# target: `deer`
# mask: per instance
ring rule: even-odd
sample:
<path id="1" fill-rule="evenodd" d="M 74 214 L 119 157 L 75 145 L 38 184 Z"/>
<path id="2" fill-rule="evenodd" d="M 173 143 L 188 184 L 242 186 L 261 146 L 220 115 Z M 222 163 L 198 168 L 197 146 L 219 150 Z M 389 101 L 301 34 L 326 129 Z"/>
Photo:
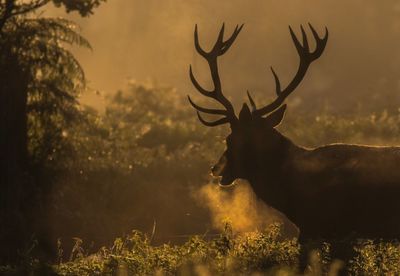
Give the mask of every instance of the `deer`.
<path id="1" fill-rule="evenodd" d="M 194 43 L 197 53 L 207 61 L 209 67 L 214 88 L 210 91 L 202 87 L 195 77 L 191 65 L 189 69 L 189 76 L 193 85 L 200 94 L 213 100 L 220 104 L 221 108 L 206 108 L 195 103 L 188 94 L 188 101 L 197 113 L 198 120 L 207 127 L 213 127 L 229 123 L 231 132 L 226 138 L 226 149 L 218 161 L 211 169 L 212 175 L 219 179 L 219 185 L 223 187 L 234 185 L 236 179 L 243 179 L 248 181 L 258 198 L 268 205 L 282 213 L 300 229 L 300 240 L 320 238 L 325 239 L 345 239 L 355 235 L 359 238 L 380 238 L 389 239 L 400 238 L 400 167 L 400 147 L 376 146 L 336 143 L 313 148 L 307 148 L 297 145 L 277 129 L 284 117 L 287 106 L 285 99 L 299 86 L 311 64 L 321 57 L 327 44 L 329 32 L 325 26 L 325 36 L 321 36 L 309 22 L 308 26 L 315 41 L 315 50 L 310 49 L 309 36 L 302 25 L 300 25 L 302 44 L 290 25 L 289 32 L 299 57 L 298 69 L 290 82 L 283 87 L 276 71 L 271 67 L 272 74 L 275 81 L 275 90 L 276 96 L 273 101 L 259 109 L 249 92 L 247 91 L 250 106 L 244 102 L 237 117 L 233 105 L 223 93 L 218 67 L 218 58 L 226 53 L 234 43 L 243 27 L 237 25 L 229 39 L 224 39 L 224 23 L 211 50 L 206 51 L 200 46 L 197 24 L 194 31 Z M 221 116 L 213 121 L 205 120 L 201 113 Z"/>

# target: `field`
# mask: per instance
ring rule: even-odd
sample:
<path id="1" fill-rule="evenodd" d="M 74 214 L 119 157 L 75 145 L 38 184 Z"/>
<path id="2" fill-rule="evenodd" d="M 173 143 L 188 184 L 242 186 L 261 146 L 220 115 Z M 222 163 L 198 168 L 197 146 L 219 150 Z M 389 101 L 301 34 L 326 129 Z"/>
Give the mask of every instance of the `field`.
<path id="1" fill-rule="evenodd" d="M 18 266 L 0 266 L 1 275 L 172 275 L 340 275 L 344 272 L 353 275 L 399 275 L 400 250 L 398 242 L 380 242 L 368 240 L 347 243 L 349 254 L 353 257 L 344 261 L 332 258 L 331 253 L 331 245 L 325 242 L 319 242 L 319 247 L 313 246 L 313 250 L 308 251 L 306 263 L 301 264 L 302 255 L 301 251 L 302 245 L 298 244 L 296 240 L 285 240 L 280 237 L 280 229 L 279 224 L 273 224 L 263 232 L 251 232 L 238 235 L 234 235 L 228 223 L 224 232 L 211 240 L 206 240 L 202 237 L 194 236 L 182 245 L 164 244 L 160 246 L 151 246 L 151 240 L 140 232 L 134 231 L 125 237 L 116 239 L 112 247 L 102 247 L 97 253 L 89 255 L 82 246 L 82 240 L 75 238 L 75 244 L 69 256 L 65 256 L 61 247 L 58 248 L 58 262 L 52 264 L 40 262 L 26 254 L 26 260 Z"/>
<path id="2" fill-rule="evenodd" d="M 107 99 L 107 108 L 104 113 L 85 107 L 82 123 L 63 128 L 59 137 L 53 141 L 57 147 L 46 159 L 46 173 L 57 176 L 57 183 L 48 195 L 46 216 L 37 219 L 39 224 L 51 221 L 51 226 L 38 232 L 25 252 L 20 252 L 23 261 L 17 266 L 3 266 L 0 270 L 10 276 L 36 271 L 37 275 L 53 272 L 62 275 L 79 275 L 194 274 L 198 275 L 268 273 L 282 275 L 296 275 L 302 272 L 308 275 L 335 275 L 336 271 L 343 268 L 355 275 L 388 274 L 397 275 L 400 271 L 400 250 L 397 242 L 360 240 L 355 237 L 340 243 L 347 259 L 336 260 L 335 245 L 324 241 L 313 241 L 300 245 L 294 236 L 289 237 L 273 219 L 283 222 L 263 204 L 243 190 L 218 191 L 215 180 L 208 175 L 209 168 L 224 150 L 223 138 L 228 129 L 207 129 L 197 123 L 192 111 L 176 90 L 170 88 L 150 87 L 131 82 L 128 88 Z M 301 145 L 311 147 L 338 141 L 349 143 L 365 143 L 379 145 L 399 145 L 400 114 L 385 111 L 354 114 L 344 117 L 323 112 L 299 115 L 300 106 L 291 111 L 297 116 L 288 116 L 281 128 L 283 133 Z M 40 135 L 46 132 L 31 117 L 31 151 L 42 150 Z M 42 263 L 43 256 L 50 257 L 53 261 Z M 48 248 L 39 245 L 47 241 Z M 42 152 L 35 152 L 35 156 L 41 156 Z"/>
<path id="3" fill-rule="evenodd" d="M 256 1 L 250 5 L 245 1 L 203 1 L 19 0 L 3 0 L 0 7 L 0 275 L 384 275 L 400 275 L 400 240 L 386 238 L 398 236 L 400 226 L 397 220 L 400 175 L 396 167 L 400 159 L 400 107 L 399 4 L 394 0 L 383 5 L 375 1 L 337 3 L 333 1 Z M 272 76 L 265 70 L 271 64 Z M 354 145 L 372 145 L 378 147 L 362 147 Z M 378 146 L 399 146 L 395 148 L 382 148 Z M 319 237 L 341 237 L 327 240 Z"/>

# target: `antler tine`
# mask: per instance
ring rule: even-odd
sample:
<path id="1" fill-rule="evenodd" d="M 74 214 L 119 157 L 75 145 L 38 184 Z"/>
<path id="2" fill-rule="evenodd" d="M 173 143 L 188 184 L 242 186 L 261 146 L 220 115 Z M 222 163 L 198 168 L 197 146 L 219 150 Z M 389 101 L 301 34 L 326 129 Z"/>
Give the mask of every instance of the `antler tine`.
<path id="1" fill-rule="evenodd" d="M 227 111 L 225 110 L 215 109 L 205 108 L 200 106 L 193 102 L 189 95 L 187 96 L 190 103 L 196 110 L 206 113 L 213 114 L 223 115 L 227 115 Z"/>
<path id="2" fill-rule="evenodd" d="M 230 121 L 228 117 L 224 117 L 215 121 L 210 122 L 203 119 L 200 114 L 198 110 L 197 112 L 197 115 L 200 122 L 207 126 L 212 127 L 220 125 L 227 123 L 230 123 Z"/>
<path id="3" fill-rule="evenodd" d="M 193 84 L 198 91 L 203 95 L 207 97 L 213 97 L 212 94 L 213 91 L 210 91 L 203 88 L 198 82 L 194 76 L 192 69 L 192 67 L 190 64 L 189 72 L 190 78 Z"/>
<path id="4" fill-rule="evenodd" d="M 279 78 L 276 73 L 272 66 L 270 67 L 272 72 L 272 73 L 274 77 L 275 82 L 276 92 L 277 96 L 279 96 L 281 92 L 281 86 Z"/>
<path id="5" fill-rule="evenodd" d="M 225 23 L 223 23 L 216 42 L 210 52 L 207 52 L 200 46 L 198 34 L 198 28 L 196 23 L 195 28 L 194 37 L 195 43 L 195 47 L 198 53 L 202 56 L 207 59 L 210 56 L 219 56 L 224 54 L 231 46 L 242 29 L 244 25 L 244 24 L 240 25 L 236 25 L 235 29 L 232 34 L 230 38 L 229 38 L 225 41 L 223 40 L 225 27 Z"/>
<path id="6" fill-rule="evenodd" d="M 216 55 L 220 55 L 220 52 L 223 46 L 224 42 L 223 40 L 225 27 L 225 23 L 223 23 L 220 31 L 218 35 L 218 37 L 214 46 L 212 50 L 212 52 Z"/>
<path id="7" fill-rule="evenodd" d="M 299 55 L 302 55 L 303 53 L 303 48 L 296 35 L 290 25 L 289 24 L 289 29 L 292 40 L 293 41 L 297 51 Z"/>
<path id="8" fill-rule="evenodd" d="M 297 72 L 291 82 L 287 86 L 286 88 L 282 90 L 279 78 L 276 73 L 271 66 L 271 70 L 275 80 L 277 98 L 271 103 L 257 110 L 253 111 L 253 114 L 260 116 L 262 116 L 271 112 L 278 108 L 284 101 L 297 87 L 303 79 L 311 63 L 315 60 L 319 58 L 322 54 L 325 48 L 328 38 L 328 30 L 325 26 L 325 36 L 321 39 L 318 34 L 309 22 L 309 26 L 316 42 L 316 49 L 312 52 L 310 51 L 307 36 L 302 25 L 300 27 L 302 35 L 302 40 L 303 44 L 300 43 L 297 37 L 289 25 L 289 30 L 290 34 L 299 56 L 300 60 Z"/>
<path id="9" fill-rule="evenodd" d="M 310 51 L 309 46 L 309 45 L 308 41 L 307 36 L 304 29 L 302 25 L 300 25 L 302 35 L 303 43 L 303 51 L 308 52 Z"/>
<path id="10" fill-rule="evenodd" d="M 221 52 L 221 55 L 225 53 L 231 46 L 235 40 L 242 29 L 244 25 L 244 24 L 240 25 L 236 25 L 235 29 L 230 38 L 224 42 L 224 44 L 223 48 Z"/>
<path id="11" fill-rule="evenodd" d="M 327 27 L 325 27 L 325 34 L 323 38 L 320 38 L 318 34 L 314 28 L 309 22 L 308 24 L 311 30 L 315 40 L 316 40 L 317 44 L 315 51 L 312 53 L 313 59 L 316 59 L 320 57 L 324 50 L 328 40 L 329 34 Z"/>
<path id="12" fill-rule="evenodd" d="M 255 102 L 250 94 L 250 93 L 247 89 L 247 95 L 249 99 L 252 109 L 252 111 L 253 111 L 257 110 Z"/>
<path id="13" fill-rule="evenodd" d="M 198 35 L 198 28 L 196 23 L 195 25 L 194 38 L 195 48 L 198 53 L 205 58 L 206 58 L 207 54 L 207 52 L 203 50 L 201 46 L 200 45 Z"/>

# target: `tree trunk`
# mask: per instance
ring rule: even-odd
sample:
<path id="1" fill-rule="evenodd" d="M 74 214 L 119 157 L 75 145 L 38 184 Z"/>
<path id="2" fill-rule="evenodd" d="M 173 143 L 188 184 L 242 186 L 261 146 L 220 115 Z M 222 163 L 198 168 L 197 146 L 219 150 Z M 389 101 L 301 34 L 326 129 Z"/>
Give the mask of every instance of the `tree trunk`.
<path id="1" fill-rule="evenodd" d="M 3 51 L 0 55 L 0 150 L 1 157 L 0 162 L 0 183 L 1 187 L 0 196 L 0 245 L 0 259 L 7 260 L 16 256 L 16 250 L 21 248 L 25 242 L 26 222 L 22 206 L 23 203 L 26 199 L 24 195 L 28 189 L 28 154 L 27 131 L 27 94 L 29 79 L 27 72 L 24 72 L 18 62 L 18 58 L 7 51 L 8 54 Z"/>

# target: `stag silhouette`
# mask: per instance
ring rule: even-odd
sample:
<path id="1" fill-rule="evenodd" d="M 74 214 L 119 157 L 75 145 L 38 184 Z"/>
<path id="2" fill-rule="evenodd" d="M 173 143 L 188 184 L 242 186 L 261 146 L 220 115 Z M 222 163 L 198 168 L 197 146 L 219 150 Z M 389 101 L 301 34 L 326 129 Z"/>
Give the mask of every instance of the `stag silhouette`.
<path id="1" fill-rule="evenodd" d="M 229 123 L 231 132 L 226 139 L 227 148 L 218 162 L 212 169 L 213 175 L 220 177 L 220 185 L 228 185 L 239 178 L 248 180 L 257 196 L 266 203 L 283 213 L 300 228 L 300 239 L 317 238 L 344 238 L 355 234 L 359 237 L 372 237 L 393 238 L 400 237 L 400 169 L 400 147 L 381 147 L 346 144 L 331 144 L 312 149 L 300 147 L 279 132 L 276 128 L 283 119 L 286 108 L 284 101 L 302 81 L 311 63 L 319 58 L 324 51 L 328 38 L 328 31 L 325 27 L 325 35 L 321 38 L 311 24 L 308 24 L 316 43 L 315 50 L 311 52 L 305 30 L 301 25 L 302 44 L 289 25 L 289 31 L 300 59 L 298 69 L 294 77 L 286 87 L 282 88 L 278 75 L 271 67 L 276 86 L 276 98 L 269 104 L 259 109 L 248 92 L 251 110 L 245 102 L 237 118 L 234 112 L 234 108 L 228 99 L 223 95 L 218 70 L 217 58 L 228 51 L 244 26 L 237 26 L 229 38 L 224 41 L 224 25 L 222 26 L 215 44 L 209 52 L 203 50 L 199 43 L 197 24 L 194 33 L 195 50 L 208 62 L 214 87 L 212 91 L 204 89 L 195 78 L 191 66 L 189 73 L 193 85 L 202 95 L 214 99 L 222 105 L 224 109 L 212 109 L 199 106 L 188 96 L 189 103 L 197 110 L 198 119 L 205 125 L 211 127 Z M 223 116 L 215 121 L 206 121 L 199 112 Z"/>

